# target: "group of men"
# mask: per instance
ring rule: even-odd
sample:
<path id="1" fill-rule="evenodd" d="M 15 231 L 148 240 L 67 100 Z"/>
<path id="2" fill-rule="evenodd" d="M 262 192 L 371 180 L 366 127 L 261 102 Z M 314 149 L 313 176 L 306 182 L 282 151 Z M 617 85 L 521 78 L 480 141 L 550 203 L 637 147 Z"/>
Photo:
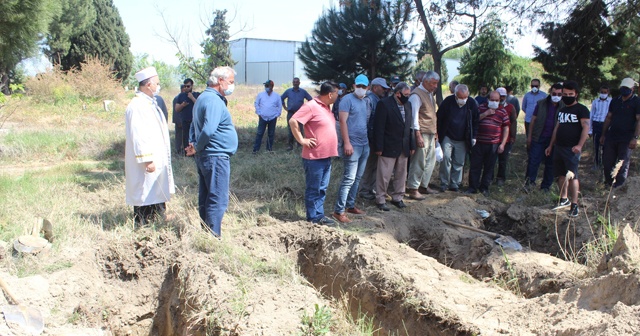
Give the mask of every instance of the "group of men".
<path id="1" fill-rule="evenodd" d="M 451 85 L 451 94 L 438 105 L 435 96 L 440 78 L 434 71 L 418 71 L 413 87 L 394 78 L 390 87 L 384 78 L 369 79 L 364 75 L 358 75 L 349 94 L 346 85 L 329 81 L 321 84 L 318 97 L 313 98 L 299 86 L 300 80 L 294 77 L 293 86 L 280 96 L 273 91 L 274 83 L 269 79 L 254 102 L 259 120 L 253 152 L 259 151 L 263 136 L 267 129 L 267 151 L 272 151 L 276 118 L 286 109 L 290 136 L 287 149 L 293 149 L 293 139 L 301 146 L 306 185 L 305 202 L 307 220 L 324 225 L 351 222 L 349 215 L 361 215 L 366 212 L 356 206 L 356 196 L 374 201 L 380 211 L 389 211 L 387 196 L 395 207 L 404 208 L 405 193 L 413 200 L 424 200 L 426 195 L 459 190 L 462 186 L 463 168 L 467 153 L 471 161 L 467 193 L 488 193 L 491 182 L 504 183 L 509 153 L 516 139 L 519 105 L 510 88 L 498 88 L 491 92 L 484 86 L 476 99 L 469 99 L 469 88 L 463 84 Z M 540 90 L 540 80 L 532 80 L 530 91 L 523 98 L 528 155 L 527 184 L 534 185 L 540 163 L 546 163 L 541 188 L 547 191 L 556 177 L 561 194 L 560 206 L 571 206 L 570 216 L 578 216 L 578 165 L 583 146 L 591 133 L 595 144 L 603 144 L 604 154 L 596 154 L 596 165 L 602 159 L 606 183 L 618 186 L 623 183 L 628 171 L 630 150 L 636 147 L 640 129 L 640 102 L 633 92 L 636 83 L 627 78 L 621 83 L 621 97 L 610 99 L 608 87 L 602 86 L 600 96 L 592 105 L 592 112 L 577 101 L 581 90 L 575 81 L 553 84 L 548 95 Z M 221 222 L 228 203 L 230 158 L 237 150 L 238 140 L 225 99 L 233 92 L 235 71 L 229 67 L 219 67 L 212 72 L 203 94 L 192 92 L 193 82 L 187 79 L 173 104 L 182 119 L 175 124 L 182 127 L 182 144 L 176 144 L 176 152 L 195 157 L 199 178 L 199 211 L 202 219 L 217 237 L 221 236 Z M 145 222 L 152 215 L 164 215 L 164 204 L 174 190 L 170 161 L 167 124 L 154 97 L 158 84 L 157 74 L 152 67 L 136 73 L 140 90 L 127 108 L 127 203 L 133 205 L 136 222 Z M 343 172 L 332 217 L 325 216 L 324 207 L 333 159 L 338 156 L 343 160 Z M 439 174 L 440 188 L 430 188 L 430 183 L 439 149 L 442 153 Z M 611 176 L 612 167 L 620 160 L 624 161 L 616 176 Z M 499 171 L 494 177 L 496 163 Z"/>

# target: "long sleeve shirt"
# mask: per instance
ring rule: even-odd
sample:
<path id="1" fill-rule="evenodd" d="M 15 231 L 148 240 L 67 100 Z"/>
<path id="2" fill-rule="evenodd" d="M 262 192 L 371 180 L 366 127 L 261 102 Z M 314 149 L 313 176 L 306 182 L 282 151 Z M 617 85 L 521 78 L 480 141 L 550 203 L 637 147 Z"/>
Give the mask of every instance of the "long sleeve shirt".
<path id="1" fill-rule="evenodd" d="M 412 94 L 409 98 L 409 102 L 411 102 L 412 110 L 412 119 L 413 117 L 411 129 L 415 131 L 415 130 L 420 131 L 419 120 L 419 115 L 418 111 L 422 105 L 422 102 L 417 94 Z M 424 91 L 431 96 L 431 99 L 434 100 L 433 94 L 424 88 L 421 83 L 416 89 L 417 90 L 419 89 Z"/>
<path id="2" fill-rule="evenodd" d="M 282 103 L 280 95 L 275 92 L 271 92 L 271 94 L 269 94 L 265 91 L 259 93 L 256 99 L 255 104 L 256 114 L 266 121 L 269 121 L 279 117 L 282 111 Z"/>
<path id="3" fill-rule="evenodd" d="M 533 113 L 535 109 L 537 102 L 538 101 L 547 97 L 547 94 L 545 92 L 539 91 L 535 94 L 530 91 L 524 95 L 522 104 L 522 108 L 525 112 L 525 122 L 530 123 L 533 116 Z"/>
<path id="4" fill-rule="evenodd" d="M 230 113 L 226 106 L 224 98 L 220 93 L 212 88 L 208 87 L 197 100 L 193 110 L 193 120 L 190 130 L 190 143 L 194 143 L 196 150 L 196 155 L 205 156 L 231 156 L 237 151 L 238 143 L 238 138 L 236 130 L 232 122 Z"/>
<path id="5" fill-rule="evenodd" d="M 612 99 L 611 97 L 607 97 L 607 99 L 603 100 L 599 98 L 595 99 L 592 103 L 591 108 L 591 120 L 589 134 L 592 134 L 593 126 L 593 122 L 604 122 L 609 110 L 610 103 Z"/>

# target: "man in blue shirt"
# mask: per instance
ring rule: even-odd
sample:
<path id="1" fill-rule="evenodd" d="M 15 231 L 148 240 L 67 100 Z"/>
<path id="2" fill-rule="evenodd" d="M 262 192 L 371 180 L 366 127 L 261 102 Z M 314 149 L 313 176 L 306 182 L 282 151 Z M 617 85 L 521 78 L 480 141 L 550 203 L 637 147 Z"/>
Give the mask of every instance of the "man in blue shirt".
<path id="1" fill-rule="evenodd" d="M 531 91 L 527 92 L 524 96 L 522 102 L 522 108 L 525 112 L 525 129 L 527 137 L 529 136 L 529 132 L 530 124 L 536 106 L 538 101 L 547 97 L 547 93 L 540 91 L 540 79 L 533 79 L 531 82 Z"/>
<path id="2" fill-rule="evenodd" d="M 207 88 L 197 101 L 193 109 L 194 116 L 192 126 L 188 132 L 190 139 L 189 146 L 185 149 L 188 156 L 195 155 L 199 178 L 199 213 L 201 218 L 212 231 L 216 237 L 221 237 L 221 222 L 228 205 L 229 195 L 230 167 L 230 156 L 236 153 L 238 145 L 238 137 L 229 112 L 225 96 L 232 94 L 234 89 L 235 71 L 229 67 L 218 67 L 212 71 Z"/>
<path id="3" fill-rule="evenodd" d="M 180 113 L 181 121 L 182 119 L 183 139 L 183 143 L 185 144 L 189 143 L 189 131 L 192 119 L 192 113 L 195 102 L 199 95 L 199 92 L 192 92 L 194 84 L 192 79 L 188 78 L 183 81 L 185 92 L 179 94 L 177 98 L 176 103 L 174 106 L 176 112 Z"/>
<path id="4" fill-rule="evenodd" d="M 300 80 L 297 76 L 292 80 L 293 87 L 288 89 L 282 94 L 281 98 L 282 106 L 287 112 L 288 138 L 288 146 L 287 150 L 291 151 L 293 148 L 294 139 L 289 123 L 290 118 L 294 115 L 304 103 L 305 98 L 308 101 L 313 100 L 309 93 L 305 90 L 300 88 Z M 299 143 L 297 147 L 300 147 Z"/>
<path id="5" fill-rule="evenodd" d="M 488 103 L 489 99 L 488 98 L 488 89 L 487 85 L 481 85 L 479 89 L 479 95 L 475 97 L 476 102 L 480 105 Z"/>
<path id="6" fill-rule="evenodd" d="M 277 120 L 281 113 L 282 109 L 282 102 L 279 94 L 273 91 L 274 86 L 274 82 L 268 79 L 264 84 L 265 90 L 259 93 L 254 104 L 257 114 L 259 118 L 256 136 L 253 149 L 253 154 L 257 154 L 260 148 L 263 136 L 268 128 L 266 148 L 268 152 L 273 152 L 273 145 L 275 137 L 275 131 Z"/>

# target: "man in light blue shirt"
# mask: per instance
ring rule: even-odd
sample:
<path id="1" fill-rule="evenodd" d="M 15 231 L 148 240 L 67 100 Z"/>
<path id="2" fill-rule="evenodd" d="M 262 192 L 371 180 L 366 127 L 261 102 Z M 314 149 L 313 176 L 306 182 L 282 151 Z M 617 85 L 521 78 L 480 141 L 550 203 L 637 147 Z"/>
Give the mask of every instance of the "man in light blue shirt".
<path id="1" fill-rule="evenodd" d="M 591 118 L 589 134 L 593 138 L 594 152 L 594 169 L 598 169 L 602 164 L 602 155 L 603 147 L 600 143 L 600 139 L 603 132 L 603 125 L 609 110 L 609 106 L 612 99 L 609 94 L 609 87 L 606 85 L 602 85 L 599 90 L 599 97 L 592 102 L 591 109 Z"/>
<path id="2" fill-rule="evenodd" d="M 547 97 L 547 93 L 540 91 L 540 79 L 533 79 L 531 82 L 531 90 L 524 95 L 522 103 L 522 108 L 525 112 L 525 130 L 528 139 L 529 133 L 529 126 L 536 106 L 538 101 Z"/>
<path id="3" fill-rule="evenodd" d="M 268 127 L 268 136 L 266 146 L 267 152 L 273 152 L 273 144 L 275 136 L 275 131 L 277 120 L 282 111 L 282 101 L 280 95 L 273 91 L 274 85 L 274 81 L 268 80 L 264 83 L 265 91 L 259 93 L 256 99 L 255 104 L 256 113 L 259 117 L 257 131 L 253 149 L 253 153 L 256 154 L 259 152 L 263 136 Z"/>
<path id="4" fill-rule="evenodd" d="M 361 74 L 355 78 L 354 92 L 346 95 L 341 99 L 339 110 L 339 122 L 340 126 L 339 143 L 339 152 L 344 162 L 344 171 L 338 194 L 333 216 L 337 220 L 342 223 L 347 223 L 351 220 L 346 216 L 345 211 L 354 214 L 364 214 L 365 212 L 355 207 L 355 201 L 360 181 L 362 177 L 370 151 L 368 137 L 368 127 L 369 109 L 364 98 L 369 87 L 369 80 L 365 75 Z"/>
<path id="5" fill-rule="evenodd" d="M 299 87 L 300 85 L 300 79 L 296 77 L 292 80 L 293 87 L 286 90 L 281 97 L 282 105 L 287 112 L 288 138 L 288 151 L 291 151 L 293 148 L 294 139 L 289 123 L 290 118 L 297 112 L 304 103 L 304 100 L 311 101 L 312 99 L 311 95 L 305 90 Z M 300 147 L 300 144 L 297 145 Z"/>

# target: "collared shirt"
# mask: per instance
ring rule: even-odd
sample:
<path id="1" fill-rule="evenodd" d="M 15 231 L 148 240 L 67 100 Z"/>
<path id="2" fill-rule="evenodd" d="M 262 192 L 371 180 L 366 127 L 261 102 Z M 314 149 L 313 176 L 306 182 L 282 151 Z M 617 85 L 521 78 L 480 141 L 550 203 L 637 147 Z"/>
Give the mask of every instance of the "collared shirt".
<path id="1" fill-rule="evenodd" d="M 304 100 L 310 101 L 312 98 L 307 91 L 301 88 L 296 89 L 294 88 L 289 88 L 282 94 L 281 99 L 282 106 L 285 106 L 285 99 L 288 99 L 286 104 L 288 112 L 296 112 L 304 104 Z"/>
<path id="2" fill-rule="evenodd" d="M 269 121 L 279 117 L 282 111 L 282 102 L 281 98 L 279 94 L 273 91 L 269 94 L 265 91 L 263 91 L 258 94 L 255 103 L 256 114 L 266 121 Z"/>
<path id="3" fill-rule="evenodd" d="M 412 94 L 409 98 L 409 102 L 411 102 L 412 108 L 412 117 L 413 117 L 411 130 L 420 130 L 419 121 L 419 114 L 418 112 L 422 104 L 422 102 L 417 94 Z M 416 89 L 420 89 L 426 92 L 430 97 L 433 103 L 435 100 L 435 96 L 434 98 L 433 93 L 426 90 L 421 83 Z"/>
<path id="4" fill-rule="evenodd" d="M 482 118 L 479 122 L 477 137 L 477 142 L 483 144 L 499 144 L 502 142 L 503 128 L 510 126 L 510 121 L 508 113 L 504 107 L 495 108 L 495 113 Z M 479 113 L 483 113 L 489 110 L 487 102 L 479 105 Z"/>
<path id="5" fill-rule="evenodd" d="M 608 99 L 603 100 L 599 98 L 595 99 L 592 103 L 591 108 L 591 122 L 590 127 L 589 134 L 592 134 L 592 122 L 604 122 L 605 119 L 609 111 L 609 106 L 612 99 L 610 96 L 606 98 Z"/>
<path id="6" fill-rule="evenodd" d="M 316 98 L 304 104 L 291 118 L 303 124 L 305 138 L 312 138 L 316 139 L 316 144 L 313 148 L 303 147 L 302 152 L 303 159 L 313 160 L 324 159 L 338 156 L 337 148 L 338 146 L 338 137 L 336 131 L 336 122 L 334 117 L 328 106 L 324 104 L 321 100 Z"/>
<path id="7" fill-rule="evenodd" d="M 541 99 L 547 98 L 547 94 L 545 92 L 539 91 L 535 94 L 530 91 L 524 95 L 522 104 L 522 108 L 525 112 L 525 122 L 530 123 L 537 103 Z"/>

